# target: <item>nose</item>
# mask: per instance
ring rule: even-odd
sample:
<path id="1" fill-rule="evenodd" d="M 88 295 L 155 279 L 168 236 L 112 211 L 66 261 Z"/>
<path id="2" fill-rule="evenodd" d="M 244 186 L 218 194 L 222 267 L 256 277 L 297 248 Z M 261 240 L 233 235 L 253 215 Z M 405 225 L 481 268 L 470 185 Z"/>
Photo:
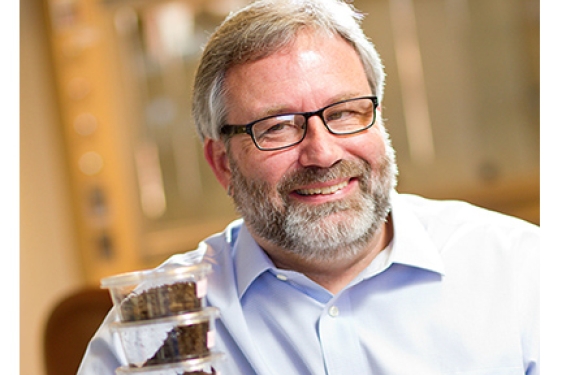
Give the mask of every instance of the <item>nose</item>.
<path id="1" fill-rule="evenodd" d="M 338 142 L 338 137 L 330 133 L 319 116 L 313 116 L 308 119 L 307 126 L 307 132 L 305 137 L 299 146 L 300 155 L 299 156 L 299 162 L 304 167 L 313 167 L 327 168 L 332 166 L 336 163 L 341 160 L 343 151 Z"/>

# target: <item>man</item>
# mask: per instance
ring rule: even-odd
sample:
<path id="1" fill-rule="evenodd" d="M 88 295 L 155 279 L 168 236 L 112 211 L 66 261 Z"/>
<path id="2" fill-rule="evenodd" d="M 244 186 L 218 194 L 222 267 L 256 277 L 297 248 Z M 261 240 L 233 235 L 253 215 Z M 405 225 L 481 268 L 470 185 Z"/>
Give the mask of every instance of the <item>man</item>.
<path id="1" fill-rule="evenodd" d="M 381 117 L 384 77 L 381 60 L 358 26 L 359 17 L 348 4 L 334 0 L 272 0 L 257 2 L 228 17 L 208 42 L 196 77 L 193 108 L 198 131 L 204 142 L 205 156 L 222 186 L 232 197 L 243 219 L 232 223 L 224 232 L 206 239 L 196 251 L 214 269 L 208 280 L 208 304 L 219 308 L 222 316 L 217 322 L 217 350 L 226 353 L 226 360 L 217 367 L 226 375 L 349 374 L 538 374 L 538 230 L 534 225 L 458 202 L 437 202 L 394 192 L 397 171 L 392 148 Z M 109 374 L 124 363 L 118 343 L 106 327 L 115 317 L 111 312 L 87 349 L 79 374 Z M 165 264 L 181 264 L 190 261 L 178 254 Z"/>

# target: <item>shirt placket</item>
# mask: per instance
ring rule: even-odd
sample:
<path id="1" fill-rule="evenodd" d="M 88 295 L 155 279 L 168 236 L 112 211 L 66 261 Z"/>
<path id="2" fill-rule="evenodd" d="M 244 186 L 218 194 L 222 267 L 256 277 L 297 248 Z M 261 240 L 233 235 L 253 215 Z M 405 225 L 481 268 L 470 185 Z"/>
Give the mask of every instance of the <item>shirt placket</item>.
<path id="1" fill-rule="evenodd" d="M 325 307 L 319 319 L 319 339 L 324 359 L 326 374 L 331 375 L 356 374 L 365 374 L 368 369 L 366 359 L 360 345 L 359 335 L 358 335 L 356 323 L 353 318 L 353 313 L 350 302 L 349 293 L 344 292 L 329 302 Z"/>

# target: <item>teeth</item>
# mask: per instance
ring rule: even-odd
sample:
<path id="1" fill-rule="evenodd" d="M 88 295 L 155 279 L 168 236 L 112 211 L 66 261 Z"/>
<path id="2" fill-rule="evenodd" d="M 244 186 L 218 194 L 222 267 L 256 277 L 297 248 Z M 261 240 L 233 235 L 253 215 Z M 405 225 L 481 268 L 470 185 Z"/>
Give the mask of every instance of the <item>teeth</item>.
<path id="1" fill-rule="evenodd" d="M 332 194 L 348 185 L 348 181 L 347 181 L 342 182 L 342 183 L 328 187 L 321 188 L 307 189 L 297 190 L 297 193 L 303 195 L 307 195 L 324 194 L 322 195 Z"/>

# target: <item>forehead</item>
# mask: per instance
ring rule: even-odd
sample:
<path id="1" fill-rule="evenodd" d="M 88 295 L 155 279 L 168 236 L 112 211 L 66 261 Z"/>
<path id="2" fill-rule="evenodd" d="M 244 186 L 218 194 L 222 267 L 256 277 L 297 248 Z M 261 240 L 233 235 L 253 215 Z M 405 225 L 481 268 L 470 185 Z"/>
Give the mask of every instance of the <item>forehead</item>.
<path id="1" fill-rule="evenodd" d="M 286 111 L 308 111 L 317 109 L 338 100 L 346 99 L 355 96 L 371 94 L 370 87 L 361 60 L 352 46 L 340 37 L 323 34 L 300 33 L 293 42 L 265 58 L 235 66 L 229 69 L 225 78 L 226 98 L 229 122 L 234 123 L 247 122 L 260 116 Z M 248 113 L 248 116 L 244 117 L 241 113 Z"/>

